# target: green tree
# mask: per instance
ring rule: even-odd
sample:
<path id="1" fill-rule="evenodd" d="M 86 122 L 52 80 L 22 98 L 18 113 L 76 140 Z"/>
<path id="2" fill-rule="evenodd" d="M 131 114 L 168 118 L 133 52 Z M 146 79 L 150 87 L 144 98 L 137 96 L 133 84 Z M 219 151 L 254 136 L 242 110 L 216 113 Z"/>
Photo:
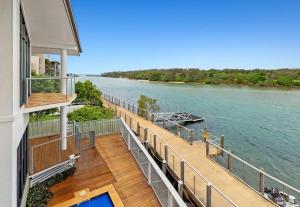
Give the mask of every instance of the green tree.
<path id="1" fill-rule="evenodd" d="M 58 115 L 55 115 L 56 112 L 58 112 L 58 108 L 50 108 L 52 109 L 43 110 L 30 113 L 30 120 L 31 122 L 35 121 L 44 120 L 49 120 L 58 118 Z"/>
<path id="2" fill-rule="evenodd" d="M 101 93 L 101 92 L 91 81 L 87 80 L 83 82 L 76 82 L 75 89 L 75 91 L 77 95 L 77 97 L 75 101 L 82 102 L 92 103 L 97 105 L 98 106 L 102 106 Z"/>
<path id="3" fill-rule="evenodd" d="M 83 107 L 78 109 L 72 112 L 67 115 L 69 121 L 75 121 L 77 122 L 94 120 L 109 119 L 114 117 L 114 110 L 105 108 L 93 106 L 85 106 Z"/>
<path id="4" fill-rule="evenodd" d="M 138 105 L 139 109 L 138 111 L 138 115 L 146 119 L 149 119 L 149 112 L 151 113 L 155 113 L 159 111 L 160 109 L 160 108 L 157 103 L 157 99 L 151 98 L 144 95 L 141 95 L 138 101 Z"/>
<path id="5" fill-rule="evenodd" d="M 293 82 L 292 78 L 291 78 L 287 76 L 279 76 L 277 79 L 277 83 L 282 86 L 286 86 L 288 87 L 292 85 L 293 83 Z"/>

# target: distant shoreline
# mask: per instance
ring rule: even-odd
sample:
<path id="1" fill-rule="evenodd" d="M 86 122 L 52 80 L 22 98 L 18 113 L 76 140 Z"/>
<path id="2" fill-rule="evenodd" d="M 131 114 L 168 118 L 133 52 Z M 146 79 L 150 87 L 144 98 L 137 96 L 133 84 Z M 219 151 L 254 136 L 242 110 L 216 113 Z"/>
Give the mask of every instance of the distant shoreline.
<path id="1" fill-rule="evenodd" d="M 158 83 L 177 84 L 181 84 L 200 85 L 205 85 L 210 86 L 208 85 L 215 86 L 225 86 L 244 87 L 258 88 L 267 89 L 277 89 L 294 90 L 299 90 L 300 88 L 300 87 L 293 86 L 289 87 L 281 86 L 261 86 L 255 85 L 237 84 L 227 84 L 223 83 L 219 84 L 208 83 L 190 82 L 171 81 L 152 81 L 144 79 L 132 79 L 125 77 L 109 77 L 101 76 L 99 77 L 105 78 L 124 79 L 137 81 L 142 82 L 154 83 Z"/>
<path id="2" fill-rule="evenodd" d="M 169 69 L 152 69 L 144 70 L 124 71 L 108 72 L 100 74 L 103 77 L 124 77 L 135 80 L 140 80 L 145 81 L 145 80 L 162 82 L 179 84 L 186 83 L 190 84 L 225 85 L 250 86 L 256 87 L 273 88 L 300 88 L 300 69 L 280 69 L 274 70 L 256 69 L 252 70 L 236 69 L 230 69 L 216 70 L 218 69 L 203 70 L 195 68 L 173 68 Z"/>

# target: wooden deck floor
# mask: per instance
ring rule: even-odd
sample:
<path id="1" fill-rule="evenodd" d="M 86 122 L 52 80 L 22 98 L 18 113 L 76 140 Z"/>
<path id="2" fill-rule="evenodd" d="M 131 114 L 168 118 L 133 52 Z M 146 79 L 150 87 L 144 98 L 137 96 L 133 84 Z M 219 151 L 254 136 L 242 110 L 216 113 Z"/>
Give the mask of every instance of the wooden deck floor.
<path id="1" fill-rule="evenodd" d="M 113 135 L 109 136 L 97 137 L 96 142 L 96 149 L 86 149 L 81 152 L 81 156 L 77 162 L 76 160 L 76 168 L 75 174 L 64 181 L 52 187 L 51 190 L 54 194 L 54 196 L 49 203 L 48 206 L 56 205 L 73 197 L 75 192 L 88 187 L 91 191 L 110 184 L 113 184 L 115 188 L 122 200 L 125 206 L 140 207 L 140 206 L 151 207 L 160 206 L 160 205 L 155 195 L 139 168 L 134 159 L 127 149 L 120 135 Z"/>
<path id="2" fill-rule="evenodd" d="M 67 102 L 71 102 L 70 101 L 75 99 L 76 97 L 76 95 L 71 96 L 67 96 L 63 94 L 59 93 L 32 93 L 29 98 L 28 101 L 28 102 L 25 106 L 25 108 L 29 108 L 34 107 L 46 105 L 55 104 Z"/>
<path id="3" fill-rule="evenodd" d="M 28 146 L 29 151 L 30 155 L 29 164 L 33 163 L 33 173 L 36 173 L 54 165 L 58 164 L 58 163 L 69 159 L 69 155 L 73 154 L 78 155 L 78 149 L 74 141 L 74 138 L 71 136 L 67 138 L 67 150 L 61 150 L 60 145 L 59 137 L 60 136 L 56 135 L 54 136 L 50 136 L 38 138 L 35 138 L 29 139 Z M 36 146 L 39 145 L 41 146 L 37 147 L 34 147 L 32 152 L 32 146 Z M 33 153 L 33 160 L 31 160 L 31 153 Z M 40 145 L 42 143 L 48 143 L 50 144 Z"/>
<path id="4" fill-rule="evenodd" d="M 189 163 L 201 174 L 205 177 L 237 204 L 242 207 L 259 207 L 276 206 L 270 202 L 241 182 L 220 166 L 206 157 L 205 149 L 205 145 L 200 142 L 191 145 L 182 139 L 176 136 L 170 132 L 142 118 L 123 108 L 111 104 L 104 100 L 103 99 L 104 105 L 118 110 L 117 115 L 121 112 L 121 116 L 125 119 L 125 113 L 127 117 L 127 122 L 129 125 L 129 116 L 135 121 L 132 128 L 136 130 L 135 124 L 137 120 L 141 126 L 148 129 L 156 134 L 160 136 L 160 138 L 177 152 L 185 160 Z M 225 206 L 232 206 L 221 197 L 217 193 L 213 192 L 213 197 L 212 206 L 216 207 Z M 205 183 L 198 180 L 196 183 L 196 192 L 197 196 L 205 200 Z M 175 164 L 174 168 L 179 176 L 179 160 L 175 160 Z M 192 177 L 185 177 L 186 182 L 193 182 L 193 174 L 188 175 Z M 171 160 L 173 152 L 169 150 L 169 158 Z M 160 141 L 157 139 L 157 146 L 161 146 Z M 163 150 L 160 149 L 161 153 L 163 154 Z M 178 156 L 173 156 L 173 160 L 175 158 Z M 150 132 L 147 136 L 151 136 Z M 186 170 L 191 170 L 187 168 Z"/>

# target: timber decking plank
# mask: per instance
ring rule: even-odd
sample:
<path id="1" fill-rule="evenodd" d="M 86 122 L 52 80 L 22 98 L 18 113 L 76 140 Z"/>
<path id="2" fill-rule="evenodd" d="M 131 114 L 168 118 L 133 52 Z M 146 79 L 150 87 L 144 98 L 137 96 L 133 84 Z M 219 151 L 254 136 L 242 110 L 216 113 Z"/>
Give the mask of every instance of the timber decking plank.
<path id="1" fill-rule="evenodd" d="M 72 100 L 76 95 L 71 96 L 67 96 L 61 93 L 33 93 L 29 96 L 28 101 L 28 102 L 29 103 L 25 104 L 25 108 L 35 107 L 40 106 L 54 104 L 68 102 Z"/>
<path id="2" fill-rule="evenodd" d="M 74 193 L 85 188 L 89 188 L 92 191 L 104 186 L 111 184 L 113 184 L 115 187 L 126 207 L 138 207 L 142 206 L 149 207 L 161 206 L 151 188 L 147 183 L 146 179 L 130 153 L 127 149 L 127 147 L 122 138 L 118 133 L 116 135 L 97 137 L 96 142 L 96 148 L 92 149 L 88 148 L 83 149 L 79 158 L 76 162 L 76 169 L 75 174 L 62 182 L 51 187 L 51 190 L 54 194 L 53 198 L 49 201 L 48 206 L 52 206 L 61 203 L 74 197 Z M 57 145 L 50 145 L 45 148 L 46 152 L 40 150 L 37 151 L 38 157 L 34 161 L 40 168 L 44 167 L 47 162 L 51 163 L 56 159 L 55 155 L 58 150 Z M 29 139 L 29 146 L 31 146 L 57 139 L 57 135 L 48 137 Z M 83 145 L 88 145 L 88 139 L 84 139 L 82 142 Z M 46 153 L 50 156 L 42 156 Z"/>
<path id="3" fill-rule="evenodd" d="M 104 137 L 96 140 L 96 146 L 98 150 L 103 157 L 114 176 L 117 182 L 114 185 L 121 198 L 126 206 L 141 207 L 139 206 L 147 207 L 151 207 L 160 206 L 160 205 L 151 187 L 147 183 L 147 181 L 133 157 L 127 149 L 127 147 L 123 140 L 120 136 L 114 136 L 110 137 Z"/>

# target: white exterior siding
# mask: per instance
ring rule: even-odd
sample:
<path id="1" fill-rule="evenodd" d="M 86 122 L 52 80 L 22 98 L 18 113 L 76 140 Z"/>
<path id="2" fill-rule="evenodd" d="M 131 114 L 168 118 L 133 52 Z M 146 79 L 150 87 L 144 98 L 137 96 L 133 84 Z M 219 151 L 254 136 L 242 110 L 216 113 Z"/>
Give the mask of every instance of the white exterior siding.
<path id="1" fill-rule="evenodd" d="M 0 206 L 17 206 L 17 148 L 24 132 L 28 124 L 28 114 L 21 113 L 20 102 L 20 82 L 19 84 L 20 74 L 19 55 L 20 51 L 19 40 L 20 35 L 19 30 L 20 0 L 0 0 L 0 46 L 0 58 L 1 62 L 0 71 L 0 92 L 1 96 L 0 101 L 0 167 Z"/>

